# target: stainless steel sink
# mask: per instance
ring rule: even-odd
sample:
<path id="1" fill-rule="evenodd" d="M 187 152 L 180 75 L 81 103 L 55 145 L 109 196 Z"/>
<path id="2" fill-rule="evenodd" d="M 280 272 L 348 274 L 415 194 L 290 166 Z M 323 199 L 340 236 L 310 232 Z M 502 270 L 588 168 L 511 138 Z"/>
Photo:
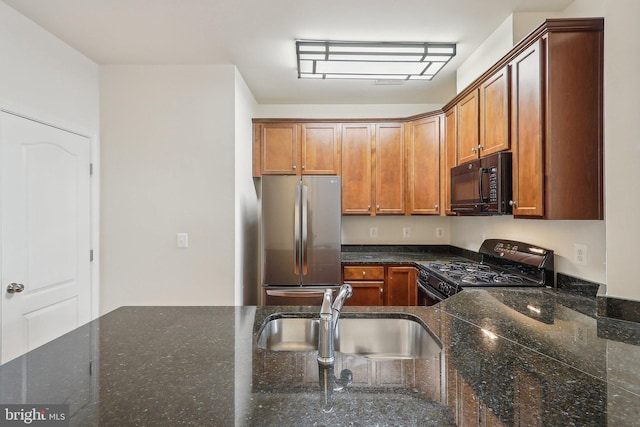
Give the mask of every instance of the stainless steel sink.
<path id="1" fill-rule="evenodd" d="M 442 345 L 429 329 L 415 316 L 407 315 L 401 318 L 377 315 L 370 317 L 349 317 L 346 313 L 339 321 L 334 343 L 334 351 L 371 358 L 392 359 L 406 359 L 425 358 L 441 352 Z M 257 344 L 260 349 L 271 351 L 316 351 L 318 343 L 318 318 L 293 317 L 285 312 L 269 316 L 258 335 Z"/>

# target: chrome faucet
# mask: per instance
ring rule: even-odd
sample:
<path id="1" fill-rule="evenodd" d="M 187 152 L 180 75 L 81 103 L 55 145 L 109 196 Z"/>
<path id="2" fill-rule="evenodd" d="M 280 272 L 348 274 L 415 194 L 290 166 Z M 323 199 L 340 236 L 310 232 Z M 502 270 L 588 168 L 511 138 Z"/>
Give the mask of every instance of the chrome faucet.
<path id="1" fill-rule="evenodd" d="M 325 289 L 322 306 L 320 312 L 319 334 L 318 343 L 318 355 L 317 359 L 320 364 L 333 364 L 335 359 L 334 354 L 334 338 L 341 311 L 345 301 L 352 295 L 352 287 L 345 283 L 341 288 L 333 303 L 331 302 L 332 294 L 332 289 Z"/>

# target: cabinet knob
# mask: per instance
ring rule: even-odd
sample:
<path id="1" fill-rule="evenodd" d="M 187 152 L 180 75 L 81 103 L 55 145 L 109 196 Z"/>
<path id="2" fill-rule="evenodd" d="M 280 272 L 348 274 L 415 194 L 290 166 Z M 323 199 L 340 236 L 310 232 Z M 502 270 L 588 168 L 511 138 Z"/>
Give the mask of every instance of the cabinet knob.
<path id="1" fill-rule="evenodd" d="M 362 272 L 363 277 L 367 274 L 365 273 L 367 272 L 363 271 Z"/>
<path id="2" fill-rule="evenodd" d="M 510 200 L 509 203 L 509 205 L 514 207 L 516 206 L 516 202 L 512 200 Z"/>
<path id="3" fill-rule="evenodd" d="M 295 165 L 293 165 L 293 170 L 296 170 L 297 168 L 297 166 Z"/>
<path id="4" fill-rule="evenodd" d="M 476 152 L 477 151 L 477 147 L 472 147 L 471 150 L 472 152 Z"/>
<path id="5" fill-rule="evenodd" d="M 434 209 L 438 209 L 438 204 L 435 204 L 434 207 Z"/>
<path id="6" fill-rule="evenodd" d="M 304 165 L 300 168 L 304 170 L 306 167 L 305 165 Z"/>
<path id="7" fill-rule="evenodd" d="M 371 208 L 371 205 L 368 205 L 367 207 L 367 211 L 368 209 L 370 212 Z"/>
<path id="8" fill-rule="evenodd" d="M 380 205 L 378 205 L 376 206 L 377 210 L 380 210 Z"/>
<path id="9" fill-rule="evenodd" d="M 484 145 L 479 145 L 478 148 L 478 150 L 481 150 L 485 148 Z"/>

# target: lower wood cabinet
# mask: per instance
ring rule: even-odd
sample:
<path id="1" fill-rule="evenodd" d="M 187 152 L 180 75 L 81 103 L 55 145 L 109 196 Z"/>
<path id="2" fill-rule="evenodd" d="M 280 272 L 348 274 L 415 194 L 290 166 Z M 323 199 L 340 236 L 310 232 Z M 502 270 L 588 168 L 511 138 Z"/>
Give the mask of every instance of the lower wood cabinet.
<path id="1" fill-rule="evenodd" d="M 343 282 L 351 285 L 353 289 L 353 293 L 351 297 L 346 300 L 345 305 L 352 306 L 383 306 L 384 304 L 385 266 L 369 265 L 352 265 L 343 267 Z"/>
<path id="2" fill-rule="evenodd" d="M 352 306 L 417 306 L 417 290 L 416 279 L 417 271 L 414 267 L 406 266 L 378 265 L 344 265 L 343 270 L 343 282 L 351 285 L 353 289 L 353 295 L 345 301 L 345 305 Z"/>
<path id="3" fill-rule="evenodd" d="M 417 271 L 414 267 L 404 266 L 393 266 L 387 268 L 386 285 L 386 298 L 385 305 L 390 306 L 417 306 L 417 286 L 416 279 Z"/>

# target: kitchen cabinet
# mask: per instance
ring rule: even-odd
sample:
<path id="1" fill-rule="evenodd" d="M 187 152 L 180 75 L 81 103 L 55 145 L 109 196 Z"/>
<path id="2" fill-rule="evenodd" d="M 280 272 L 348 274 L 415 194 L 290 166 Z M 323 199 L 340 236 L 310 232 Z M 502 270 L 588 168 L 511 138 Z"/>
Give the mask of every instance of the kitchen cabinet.
<path id="1" fill-rule="evenodd" d="M 356 306 L 376 306 L 380 305 L 395 306 L 417 306 L 417 288 L 416 281 L 417 271 L 414 267 L 406 266 L 380 265 L 344 265 L 343 270 L 343 282 L 351 285 L 353 289 L 353 295 L 345 301 L 345 305 Z"/>
<path id="2" fill-rule="evenodd" d="M 404 160 L 405 156 L 403 134 L 403 123 L 354 124 L 350 123 L 342 125 L 342 214 L 363 214 L 367 215 L 390 214 L 405 214 L 405 177 Z"/>
<path id="3" fill-rule="evenodd" d="M 407 139 L 407 164 L 408 186 L 407 214 L 413 215 L 417 214 L 438 215 L 440 211 L 440 168 L 441 158 L 440 154 L 441 138 L 441 127 L 442 115 L 432 116 L 407 123 L 406 135 Z"/>
<path id="4" fill-rule="evenodd" d="M 375 126 L 376 131 L 375 146 L 375 200 L 375 214 L 405 214 L 405 194 L 406 182 L 404 164 L 405 153 L 404 144 L 404 128 L 402 123 L 380 123 Z"/>
<path id="5" fill-rule="evenodd" d="M 457 164 L 477 159 L 486 155 L 509 149 L 509 77 L 508 68 L 506 66 L 482 81 L 477 88 L 468 93 L 457 105 Z"/>
<path id="6" fill-rule="evenodd" d="M 478 158 L 479 134 L 479 90 L 475 89 L 462 99 L 458 103 L 456 107 L 457 111 L 457 163 L 461 164 Z"/>
<path id="7" fill-rule="evenodd" d="M 338 175 L 340 171 L 340 125 L 335 123 L 308 123 L 270 122 L 254 124 L 254 176 L 275 174 L 276 175 Z"/>
<path id="8" fill-rule="evenodd" d="M 444 136 L 443 149 L 444 153 L 443 158 L 443 172 L 441 179 L 443 184 L 441 190 L 443 194 L 444 212 L 448 215 L 456 215 L 451 209 L 451 168 L 457 165 L 457 109 L 454 107 L 444 112 Z"/>
<path id="9" fill-rule="evenodd" d="M 383 294 L 384 296 L 385 278 L 384 266 L 343 266 L 343 282 L 351 285 L 353 289 L 353 293 L 351 297 L 346 300 L 345 305 L 358 306 L 380 306 L 384 305 Z"/>
<path id="10" fill-rule="evenodd" d="M 477 152 L 480 157 L 501 151 L 510 149 L 509 122 L 509 78 L 508 67 L 505 66 L 480 84 L 480 134 L 478 150 Z"/>
<path id="11" fill-rule="evenodd" d="M 342 125 L 342 214 L 353 214 L 368 215 L 372 213 L 373 197 L 373 165 L 372 161 L 373 131 L 373 125 L 366 123 L 356 124 L 351 123 Z"/>
<path id="12" fill-rule="evenodd" d="M 298 132 L 297 125 L 293 123 L 267 123 L 254 125 L 254 176 L 273 174 L 287 175 L 288 174 L 296 174 L 298 165 Z M 255 161 L 256 158 L 260 160 Z"/>
<path id="13" fill-rule="evenodd" d="M 417 288 L 416 279 L 417 271 L 414 267 L 400 266 L 389 266 L 387 270 L 386 280 L 385 305 L 390 306 L 417 306 Z"/>
<path id="14" fill-rule="evenodd" d="M 305 123 L 300 125 L 301 135 L 301 155 L 300 166 L 302 174 L 319 175 L 339 175 L 340 171 L 340 125 L 331 123 Z"/>
<path id="15" fill-rule="evenodd" d="M 603 219 L 603 141 L 602 137 L 603 51 L 603 34 L 601 26 L 588 31 L 550 31 L 532 43 L 510 62 L 511 76 L 511 115 L 512 125 L 511 138 L 514 161 L 513 168 L 513 212 L 515 217 L 554 219 Z"/>

